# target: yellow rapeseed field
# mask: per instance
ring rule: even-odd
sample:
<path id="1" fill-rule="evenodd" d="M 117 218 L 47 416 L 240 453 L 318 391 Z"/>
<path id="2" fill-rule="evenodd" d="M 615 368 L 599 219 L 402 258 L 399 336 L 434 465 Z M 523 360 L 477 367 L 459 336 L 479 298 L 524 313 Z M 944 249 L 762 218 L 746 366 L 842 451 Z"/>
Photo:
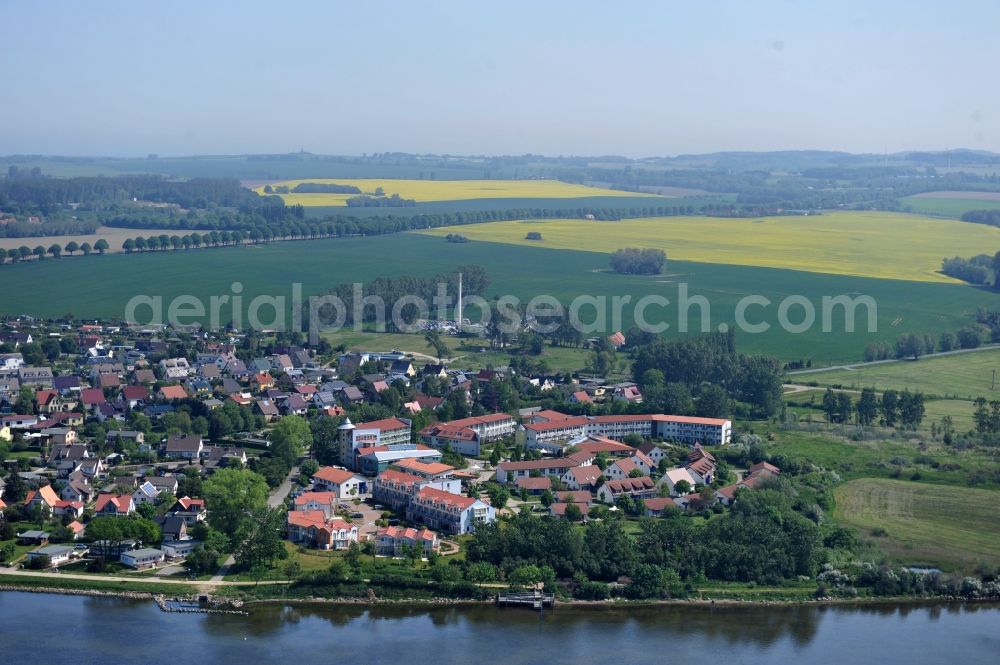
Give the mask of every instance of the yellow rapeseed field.
<path id="1" fill-rule="evenodd" d="M 623 247 L 662 248 L 670 259 L 700 262 L 781 268 L 832 274 L 946 283 L 957 281 L 938 273 L 943 257 L 993 254 L 1000 249 L 1000 229 L 983 225 L 904 214 L 875 212 L 838 212 L 820 215 L 739 219 L 703 217 L 675 217 L 634 219 L 612 222 L 563 219 L 502 222 L 431 229 L 420 233 L 439 236 L 459 232 L 472 240 L 609 253 Z M 542 241 L 525 239 L 528 231 L 541 232 Z"/>
<path id="2" fill-rule="evenodd" d="M 653 195 L 613 190 L 573 184 L 552 180 L 455 180 L 447 181 L 384 179 L 310 179 L 273 182 L 271 186 L 286 185 L 291 189 L 302 182 L 353 185 L 367 193 L 372 193 L 381 186 L 387 196 L 394 194 L 420 202 L 504 198 L 569 198 L 607 196 L 646 196 L 661 198 Z M 300 204 L 306 206 L 343 206 L 352 194 L 337 194 L 317 193 L 313 194 L 286 194 L 281 196 L 288 205 Z M 263 194 L 263 185 L 255 190 Z"/>

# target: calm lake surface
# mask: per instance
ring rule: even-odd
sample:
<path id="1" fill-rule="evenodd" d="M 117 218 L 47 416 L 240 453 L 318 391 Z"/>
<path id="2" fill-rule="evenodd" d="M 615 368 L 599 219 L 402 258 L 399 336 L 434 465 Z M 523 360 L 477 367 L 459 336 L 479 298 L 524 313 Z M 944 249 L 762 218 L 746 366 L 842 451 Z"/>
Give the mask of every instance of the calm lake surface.
<path id="1" fill-rule="evenodd" d="M 965 665 L 1000 662 L 1000 605 L 951 606 L 779 607 L 728 608 L 695 606 L 621 610 L 556 608 L 541 615 L 528 610 L 456 607 L 426 609 L 270 606 L 253 610 L 250 616 L 163 613 L 151 602 L 96 597 L 0 592 L 0 663 L 90 663 L 197 664 L 316 663 L 468 664 L 489 662 L 526 664 L 647 663 L 792 663 L 851 665 L 862 663 L 961 663 Z"/>

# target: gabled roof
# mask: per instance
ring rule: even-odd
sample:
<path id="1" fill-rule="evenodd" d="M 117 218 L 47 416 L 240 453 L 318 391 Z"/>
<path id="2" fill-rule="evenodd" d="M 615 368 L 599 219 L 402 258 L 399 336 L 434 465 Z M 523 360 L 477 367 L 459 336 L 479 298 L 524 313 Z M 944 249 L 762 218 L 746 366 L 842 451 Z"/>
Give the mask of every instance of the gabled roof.
<path id="1" fill-rule="evenodd" d="M 353 472 L 341 468 L 326 466 L 317 470 L 312 478 L 317 479 L 334 484 L 341 484 L 349 480 L 354 476 Z"/>
<path id="2" fill-rule="evenodd" d="M 171 400 L 186 399 L 188 396 L 183 387 L 178 385 L 172 385 L 168 386 L 164 386 L 160 388 L 160 393 L 164 399 Z"/>
<path id="3" fill-rule="evenodd" d="M 99 494 L 95 507 L 95 512 L 105 512 L 106 507 L 110 505 L 114 507 L 115 512 L 122 514 L 128 513 L 132 503 L 132 495 L 125 495 L 119 496 L 111 494 Z"/>
<path id="4" fill-rule="evenodd" d="M 602 474 L 601 469 L 595 465 L 588 465 L 586 466 L 578 466 L 570 469 L 566 472 L 572 476 L 577 483 L 582 485 L 595 483 Z"/>
<path id="5" fill-rule="evenodd" d="M 462 495 L 455 494 L 445 491 L 429 487 L 424 487 L 418 492 L 417 497 L 421 499 L 456 507 L 460 510 L 464 510 L 470 507 L 476 503 L 478 499 Z"/>
<path id="6" fill-rule="evenodd" d="M 40 498 L 43 502 L 51 508 L 56 506 L 56 505 L 60 500 L 58 496 L 51 485 L 45 485 L 37 490 L 29 491 L 25 498 L 25 504 L 30 504 L 36 497 Z"/>
<path id="7" fill-rule="evenodd" d="M 620 479 L 607 481 L 604 486 L 613 493 L 617 493 L 633 491 L 651 490 L 655 485 L 652 479 L 648 476 Z"/>
<path id="8" fill-rule="evenodd" d="M 101 388 L 88 388 L 81 391 L 81 402 L 86 406 L 103 404 L 107 401 Z"/>

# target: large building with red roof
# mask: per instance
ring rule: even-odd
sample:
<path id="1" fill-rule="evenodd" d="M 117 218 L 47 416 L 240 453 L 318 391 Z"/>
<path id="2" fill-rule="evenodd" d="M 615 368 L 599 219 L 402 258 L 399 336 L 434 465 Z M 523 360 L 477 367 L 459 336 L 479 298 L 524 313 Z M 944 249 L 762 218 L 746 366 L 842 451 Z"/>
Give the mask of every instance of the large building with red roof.
<path id="1" fill-rule="evenodd" d="M 423 525 L 442 532 L 459 535 L 474 532 L 478 526 L 493 522 L 496 516 L 494 508 L 479 499 L 452 493 L 430 487 L 423 487 L 412 499 L 407 509 L 407 519 L 416 524 Z"/>
<path id="2" fill-rule="evenodd" d="M 480 454 L 481 444 L 487 442 L 513 436 L 517 429 L 517 421 L 507 413 L 495 413 L 486 415 L 433 424 L 420 431 L 421 442 L 439 449 L 448 448 L 463 455 L 476 456 Z"/>
<path id="3" fill-rule="evenodd" d="M 531 422 L 524 425 L 526 448 L 538 450 L 557 450 L 584 436 L 600 436 L 620 440 L 632 434 L 648 438 L 659 438 L 688 444 L 725 445 L 731 441 L 732 426 L 730 420 L 659 414 L 632 414 L 593 416 L 567 416 L 558 412 L 547 411 L 534 414 Z"/>

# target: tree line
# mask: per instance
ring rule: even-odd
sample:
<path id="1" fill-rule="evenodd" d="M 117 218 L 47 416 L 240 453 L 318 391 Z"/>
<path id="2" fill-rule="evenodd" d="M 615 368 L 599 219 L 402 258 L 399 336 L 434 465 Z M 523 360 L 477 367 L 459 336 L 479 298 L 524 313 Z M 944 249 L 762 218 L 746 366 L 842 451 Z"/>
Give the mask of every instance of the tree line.
<path id="1" fill-rule="evenodd" d="M 904 429 L 915 430 L 919 428 L 925 416 L 925 398 L 923 393 L 917 392 L 887 390 L 879 397 L 873 388 L 864 388 L 856 403 L 849 393 L 828 388 L 823 397 L 821 407 L 830 423 L 841 424 L 848 424 L 854 416 L 858 425 L 867 426 L 878 424 L 884 427 L 900 427 Z"/>
<path id="2" fill-rule="evenodd" d="M 51 244 L 48 248 L 42 245 L 31 248 L 27 246 L 22 246 L 5 250 L 0 249 L 0 265 L 7 263 L 17 263 L 32 259 L 41 260 L 45 259 L 46 255 L 50 255 L 54 258 L 60 258 L 64 251 L 71 256 L 80 251 L 83 255 L 89 255 L 95 252 L 102 254 L 111 248 L 105 239 L 99 239 L 92 245 L 88 242 L 78 243 L 71 241 L 64 246 L 58 243 Z"/>

